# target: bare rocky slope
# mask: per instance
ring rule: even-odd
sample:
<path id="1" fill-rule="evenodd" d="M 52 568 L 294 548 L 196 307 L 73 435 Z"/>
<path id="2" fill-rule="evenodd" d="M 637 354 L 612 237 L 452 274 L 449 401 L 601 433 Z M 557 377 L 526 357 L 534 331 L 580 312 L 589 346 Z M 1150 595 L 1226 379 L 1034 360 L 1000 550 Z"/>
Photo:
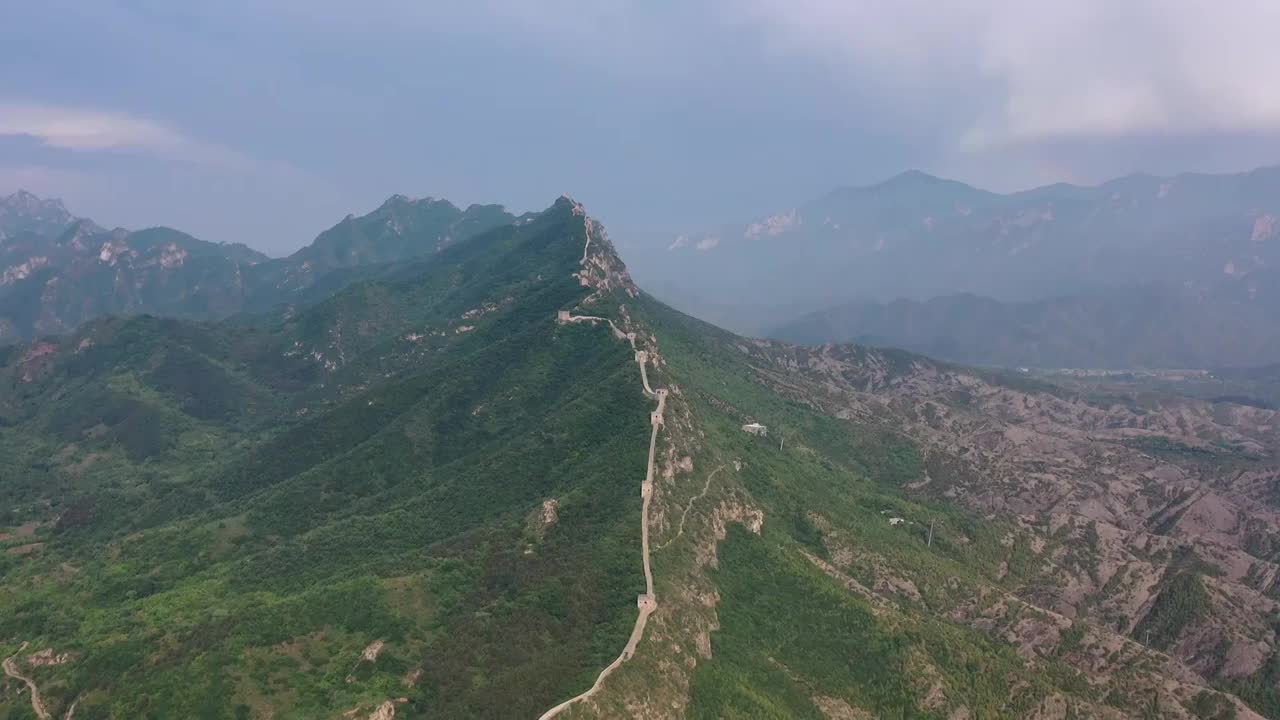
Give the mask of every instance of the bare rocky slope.
<path id="1" fill-rule="evenodd" d="M 919 443 L 923 461 L 920 475 L 904 485 L 909 494 L 957 503 L 982 517 L 1015 523 L 1004 542 L 1023 553 L 1024 574 L 1009 587 L 1015 597 L 1051 613 L 1057 619 L 1034 624 L 975 598 L 951 612 L 956 620 L 1003 635 L 1032 655 L 1065 654 L 1075 665 L 1101 676 L 1120 670 L 1114 655 L 1133 641 L 1167 654 L 1169 674 L 1242 690 L 1264 710 L 1275 712 L 1277 579 L 1280 538 L 1276 453 L 1280 446 L 1280 414 L 1256 407 L 1170 398 L 1139 400 L 1136 395 L 1082 397 L 1064 389 L 949 366 L 902 353 L 837 345 L 807 349 L 766 342 L 739 343 L 761 381 L 826 413 L 854 422 L 882 423 Z M 1014 572 L 1002 561 L 995 576 Z M 1067 632 L 1081 625 L 1086 629 L 1082 638 Z"/>

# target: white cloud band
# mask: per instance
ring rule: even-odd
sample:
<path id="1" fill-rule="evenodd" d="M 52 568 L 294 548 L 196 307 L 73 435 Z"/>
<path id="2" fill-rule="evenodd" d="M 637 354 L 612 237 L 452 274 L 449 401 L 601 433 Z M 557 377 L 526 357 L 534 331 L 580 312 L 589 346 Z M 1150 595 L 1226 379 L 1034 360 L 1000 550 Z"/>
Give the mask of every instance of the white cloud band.
<path id="1" fill-rule="evenodd" d="M 35 103 L 0 101 L 0 135 L 33 137 L 48 147 L 79 151 L 115 151 L 138 152 L 163 158 L 228 169 L 245 169 L 254 165 L 251 158 L 235 150 L 196 139 L 168 126 L 149 120 L 119 113 L 47 105 Z"/>

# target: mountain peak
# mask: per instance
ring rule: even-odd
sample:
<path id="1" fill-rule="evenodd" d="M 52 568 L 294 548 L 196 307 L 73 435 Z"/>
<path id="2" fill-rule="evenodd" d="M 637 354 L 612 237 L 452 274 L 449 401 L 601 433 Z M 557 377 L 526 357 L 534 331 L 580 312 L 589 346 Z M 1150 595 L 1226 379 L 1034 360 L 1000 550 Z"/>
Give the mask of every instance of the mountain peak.
<path id="1" fill-rule="evenodd" d="M 20 189 L 0 201 L 0 207 L 12 211 L 29 213 L 44 212 L 54 212 L 71 216 L 61 199 L 53 198 L 43 199 L 24 189 Z"/>
<path id="2" fill-rule="evenodd" d="M 379 210 L 404 206 L 415 207 L 420 205 L 425 206 L 441 205 L 454 206 L 450 201 L 432 196 L 428 196 L 421 198 L 416 198 L 398 193 L 392 195 L 378 207 Z"/>
<path id="3" fill-rule="evenodd" d="M 553 204 L 551 209 L 567 209 L 578 215 L 586 216 L 585 207 L 566 192 L 558 197 Z"/>
<path id="4" fill-rule="evenodd" d="M 910 169 L 897 174 L 883 181 L 865 187 L 862 189 L 898 189 L 915 190 L 938 189 L 946 188 L 974 190 L 972 187 L 962 182 L 940 177 L 915 169 Z"/>
<path id="5" fill-rule="evenodd" d="M 414 204 L 419 201 L 404 194 L 397 193 L 390 196 L 379 206 L 379 210 Z"/>
<path id="6" fill-rule="evenodd" d="M 70 213 L 60 199 L 43 199 L 26 190 L 19 190 L 6 197 L 0 197 L 0 233 L 31 232 L 41 236 L 55 237 L 60 234 L 77 219 Z"/>
<path id="7" fill-rule="evenodd" d="M 880 184 L 906 184 L 935 183 L 946 182 L 946 180 L 917 169 L 909 169 L 891 177 Z"/>

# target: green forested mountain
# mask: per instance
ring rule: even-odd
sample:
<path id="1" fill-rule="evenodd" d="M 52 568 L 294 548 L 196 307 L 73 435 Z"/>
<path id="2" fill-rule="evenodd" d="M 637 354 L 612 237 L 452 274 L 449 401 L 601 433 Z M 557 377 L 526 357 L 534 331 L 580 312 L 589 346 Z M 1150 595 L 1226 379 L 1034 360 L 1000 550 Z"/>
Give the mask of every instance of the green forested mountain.
<path id="1" fill-rule="evenodd" d="M 74 331 L 80 324 L 101 316 L 149 313 L 198 320 L 221 319 L 239 313 L 261 312 L 278 305 L 304 304 L 329 295 L 349 283 L 393 272 L 389 264 L 413 259 L 424 260 L 476 234 L 515 220 L 499 206 L 475 205 L 463 210 L 444 200 L 394 197 L 372 212 L 361 217 L 350 216 L 289 257 L 272 259 L 241 244 L 209 243 L 170 228 L 158 227 L 133 232 L 122 229 L 106 230 L 87 220 L 74 218 L 58 200 L 42 200 L 21 191 L 0 201 L 0 343 Z"/>
<path id="2" fill-rule="evenodd" d="M 952 367 L 906 353 L 845 346 L 810 349 L 741 338 L 672 311 L 635 286 L 601 226 L 565 197 L 544 212 L 493 228 L 292 311 L 212 323 L 141 316 L 94 320 L 68 335 L 0 349 L 0 657 L 6 658 L 0 717 L 151 718 L 536 718 L 540 717 L 849 718 L 1275 717 L 1276 638 L 1271 623 L 1279 528 L 1269 481 L 1280 422 L 1269 409 L 1161 398 L 1107 397 Z M 749 422 L 767 425 L 767 436 L 743 432 Z"/>
<path id="3" fill-rule="evenodd" d="M 634 597 L 629 563 L 638 542 L 627 514 L 639 496 L 623 469 L 643 463 L 646 412 L 627 356 L 592 332 L 555 333 L 555 311 L 581 296 L 580 284 L 566 272 L 581 251 L 582 222 L 564 204 L 519 227 L 509 226 L 454 250 L 443 263 L 402 285 L 358 285 L 279 326 L 233 329 L 145 317 L 98 321 L 55 343 L 39 343 L 11 355 L 5 378 L 6 466 L 6 541 L 38 523 L 39 550 L 6 554 L 4 637 L 71 631 L 84 657 L 60 681 L 82 694 L 81 717 L 233 717 L 277 707 L 303 718 L 404 692 L 403 676 L 421 668 L 422 705 L 496 717 L 513 701 L 550 704 L 580 673 L 608 661 L 601 628 L 621 627 Z M 529 510 L 556 496 L 563 520 L 545 544 Z M 364 648 L 379 638 L 392 644 L 376 663 L 356 663 Z M 37 566 L 57 555 L 75 574 L 56 579 Z"/>

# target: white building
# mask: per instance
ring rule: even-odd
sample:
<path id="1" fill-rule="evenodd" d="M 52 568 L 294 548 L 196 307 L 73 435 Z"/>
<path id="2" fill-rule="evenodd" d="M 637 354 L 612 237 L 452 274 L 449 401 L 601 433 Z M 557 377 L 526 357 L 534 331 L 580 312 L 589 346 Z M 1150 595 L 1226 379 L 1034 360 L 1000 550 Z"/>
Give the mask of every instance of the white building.
<path id="1" fill-rule="evenodd" d="M 757 422 L 753 422 L 742 426 L 742 430 L 750 434 L 761 436 L 767 436 L 768 431 L 766 426 Z"/>

